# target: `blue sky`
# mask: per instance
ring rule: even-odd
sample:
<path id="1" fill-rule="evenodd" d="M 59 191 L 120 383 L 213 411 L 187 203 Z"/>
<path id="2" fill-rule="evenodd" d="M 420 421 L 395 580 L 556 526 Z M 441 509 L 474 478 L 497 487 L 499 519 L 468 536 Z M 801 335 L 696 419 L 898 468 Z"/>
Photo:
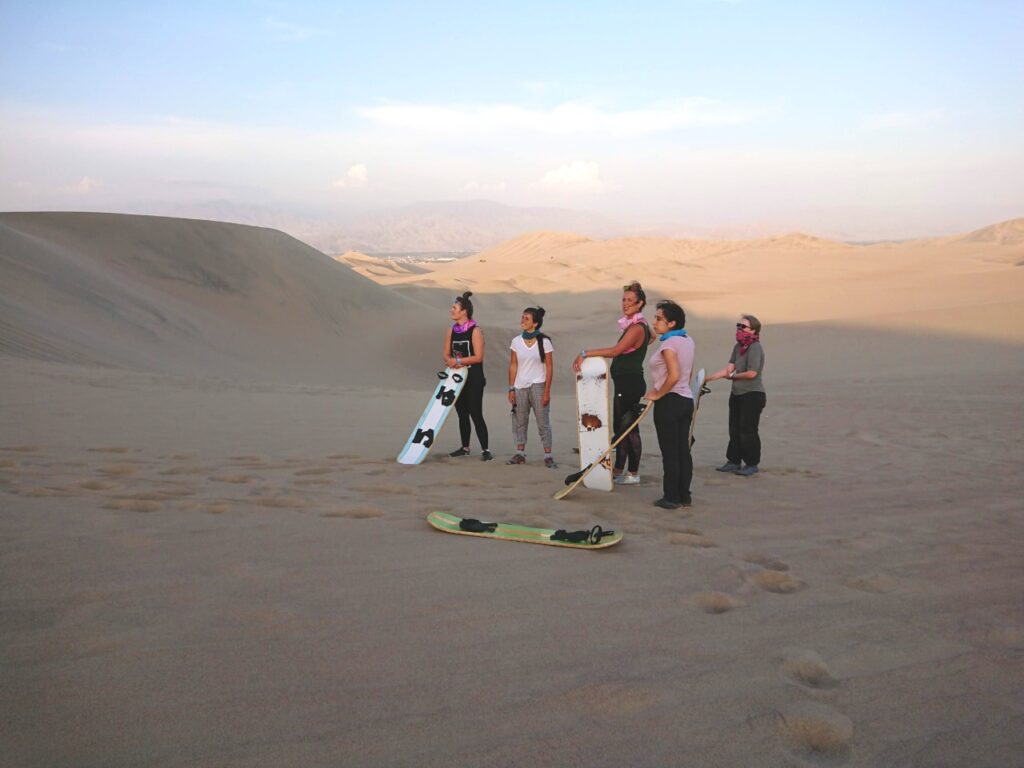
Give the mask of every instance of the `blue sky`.
<path id="1" fill-rule="evenodd" d="M 0 209 L 128 210 L 142 203 L 182 204 L 221 199 L 290 211 L 330 213 L 434 200 L 487 198 L 514 205 L 554 205 L 599 211 L 630 220 L 714 227 L 759 222 L 851 237 L 947 232 L 1024 214 L 1024 7 L 1023 3 L 684 1 L 669 3 L 293 3 L 264 1 L 161 4 L 138 2 L 14 2 L 0 1 Z"/>

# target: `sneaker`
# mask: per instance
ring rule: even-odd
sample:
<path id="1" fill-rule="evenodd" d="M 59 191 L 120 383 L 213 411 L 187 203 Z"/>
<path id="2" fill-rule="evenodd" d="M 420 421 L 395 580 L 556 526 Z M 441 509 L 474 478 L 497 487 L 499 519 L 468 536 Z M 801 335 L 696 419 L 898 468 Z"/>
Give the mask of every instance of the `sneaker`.
<path id="1" fill-rule="evenodd" d="M 732 473 L 742 476 L 748 477 L 758 473 L 759 470 L 757 465 L 748 465 L 740 469 L 739 467 Z"/>
<path id="2" fill-rule="evenodd" d="M 632 474 L 625 472 L 614 478 L 613 482 L 617 485 L 635 485 L 640 483 L 640 479 L 638 474 Z"/>
<path id="3" fill-rule="evenodd" d="M 526 456 L 517 453 L 507 460 L 506 464 L 511 465 L 521 465 L 526 463 Z"/>
<path id="4" fill-rule="evenodd" d="M 653 502 L 654 506 L 665 509 L 673 510 L 678 508 L 683 505 L 681 503 L 672 501 L 665 498 L 661 498 Z"/>
<path id="5" fill-rule="evenodd" d="M 457 457 L 466 456 L 470 455 L 470 451 L 465 448 L 461 447 L 449 453 L 449 457 Z"/>
<path id="6" fill-rule="evenodd" d="M 551 469 L 556 469 L 559 467 L 553 458 L 549 456 L 544 458 L 544 463 L 545 467 Z"/>
<path id="7" fill-rule="evenodd" d="M 730 462 L 726 462 L 725 464 L 716 468 L 716 471 L 729 473 L 734 472 L 742 468 L 740 464 Z"/>
<path id="8" fill-rule="evenodd" d="M 489 461 L 493 460 L 494 456 L 490 451 L 485 449 L 481 454 L 481 461 Z"/>

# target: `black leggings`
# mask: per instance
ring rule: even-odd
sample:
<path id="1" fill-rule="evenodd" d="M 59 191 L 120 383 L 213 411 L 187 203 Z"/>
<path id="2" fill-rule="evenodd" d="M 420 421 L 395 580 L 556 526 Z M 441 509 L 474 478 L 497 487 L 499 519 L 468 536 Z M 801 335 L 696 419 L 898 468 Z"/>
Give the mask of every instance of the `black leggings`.
<path id="1" fill-rule="evenodd" d="M 647 390 L 643 375 L 626 375 L 613 378 L 615 393 L 613 404 L 613 422 L 615 430 L 613 442 L 632 424 L 639 412 L 637 405 Z M 620 471 L 628 465 L 628 471 L 634 474 L 638 473 L 642 450 L 642 444 L 639 429 L 634 429 L 629 436 L 616 446 L 615 469 Z M 624 414 L 627 416 L 626 423 L 622 423 Z M 629 413 L 636 414 L 628 417 Z"/>
<path id="2" fill-rule="evenodd" d="M 486 382 L 482 376 L 478 378 L 470 375 L 455 405 L 459 420 L 459 425 L 461 440 L 461 446 L 468 448 L 470 444 L 471 429 L 470 420 L 475 428 L 482 450 L 487 450 L 489 445 L 487 428 L 483 415 L 482 401 Z"/>
<path id="3" fill-rule="evenodd" d="M 677 503 L 686 502 L 691 499 L 690 488 L 692 477 L 692 459 L 689 443 L 689 431 L 692 419 L 694 403 L 692 399 L 670 391 L 654 403 L 654 419 L 663 465 L 663 495 L 666 500 Z"/>
<path id="4" fill-rule="evenodd" d="M 761 441 L 759 435 L 759 420 L 766 403 L 766 394 L 762 392 L 752 392 L 740 395 L 730 395 L 729 404 L 729 442 L 726 456 L 729 463 L 757 466 L 761 458 Z"/>

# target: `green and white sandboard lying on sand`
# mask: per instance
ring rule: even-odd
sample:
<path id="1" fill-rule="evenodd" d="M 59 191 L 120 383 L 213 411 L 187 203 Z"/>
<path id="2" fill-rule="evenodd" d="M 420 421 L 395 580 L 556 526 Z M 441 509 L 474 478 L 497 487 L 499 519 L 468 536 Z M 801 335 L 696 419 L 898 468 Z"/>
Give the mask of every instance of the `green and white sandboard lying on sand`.
<path id="1" fill-rule="evenodd" d="M 623 534 L 618 532 L 605 533 L 597 543 L 552 540 L 551 536 L 557 532 L 553 529 L 544 529 L 512 524 L 497 523 L 494 530 L 490 532 L 473 532 L 460 529 L 461 518 L 448 512 L 435 511 L 428 514 L 427 521 L 432 527 L 447 533 L 545 545 L 581 549 L 604 549 L 619 543 L 623 538 Z"/>

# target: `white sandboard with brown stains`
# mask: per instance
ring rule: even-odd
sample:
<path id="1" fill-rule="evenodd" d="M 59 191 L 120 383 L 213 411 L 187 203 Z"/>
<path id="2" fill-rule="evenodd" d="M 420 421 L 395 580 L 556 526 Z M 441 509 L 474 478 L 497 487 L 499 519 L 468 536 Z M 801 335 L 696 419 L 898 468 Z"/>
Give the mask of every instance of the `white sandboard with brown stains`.
<path id="1" fill-rule="evenodd" d="M 586 487 L 597 490 L 613 491 L 611 459 L 607 454 L 612 435 L 612 422 L 609 394 L 610 382 L 608 361 L 601 357 L 588 357 L 582 361 L 581 371 L 577 376 L 577 424 L 579 432 L 580 462 L 581 470 L 596 461 L 601 461 L 584 478 L 583 483 Z"/>

